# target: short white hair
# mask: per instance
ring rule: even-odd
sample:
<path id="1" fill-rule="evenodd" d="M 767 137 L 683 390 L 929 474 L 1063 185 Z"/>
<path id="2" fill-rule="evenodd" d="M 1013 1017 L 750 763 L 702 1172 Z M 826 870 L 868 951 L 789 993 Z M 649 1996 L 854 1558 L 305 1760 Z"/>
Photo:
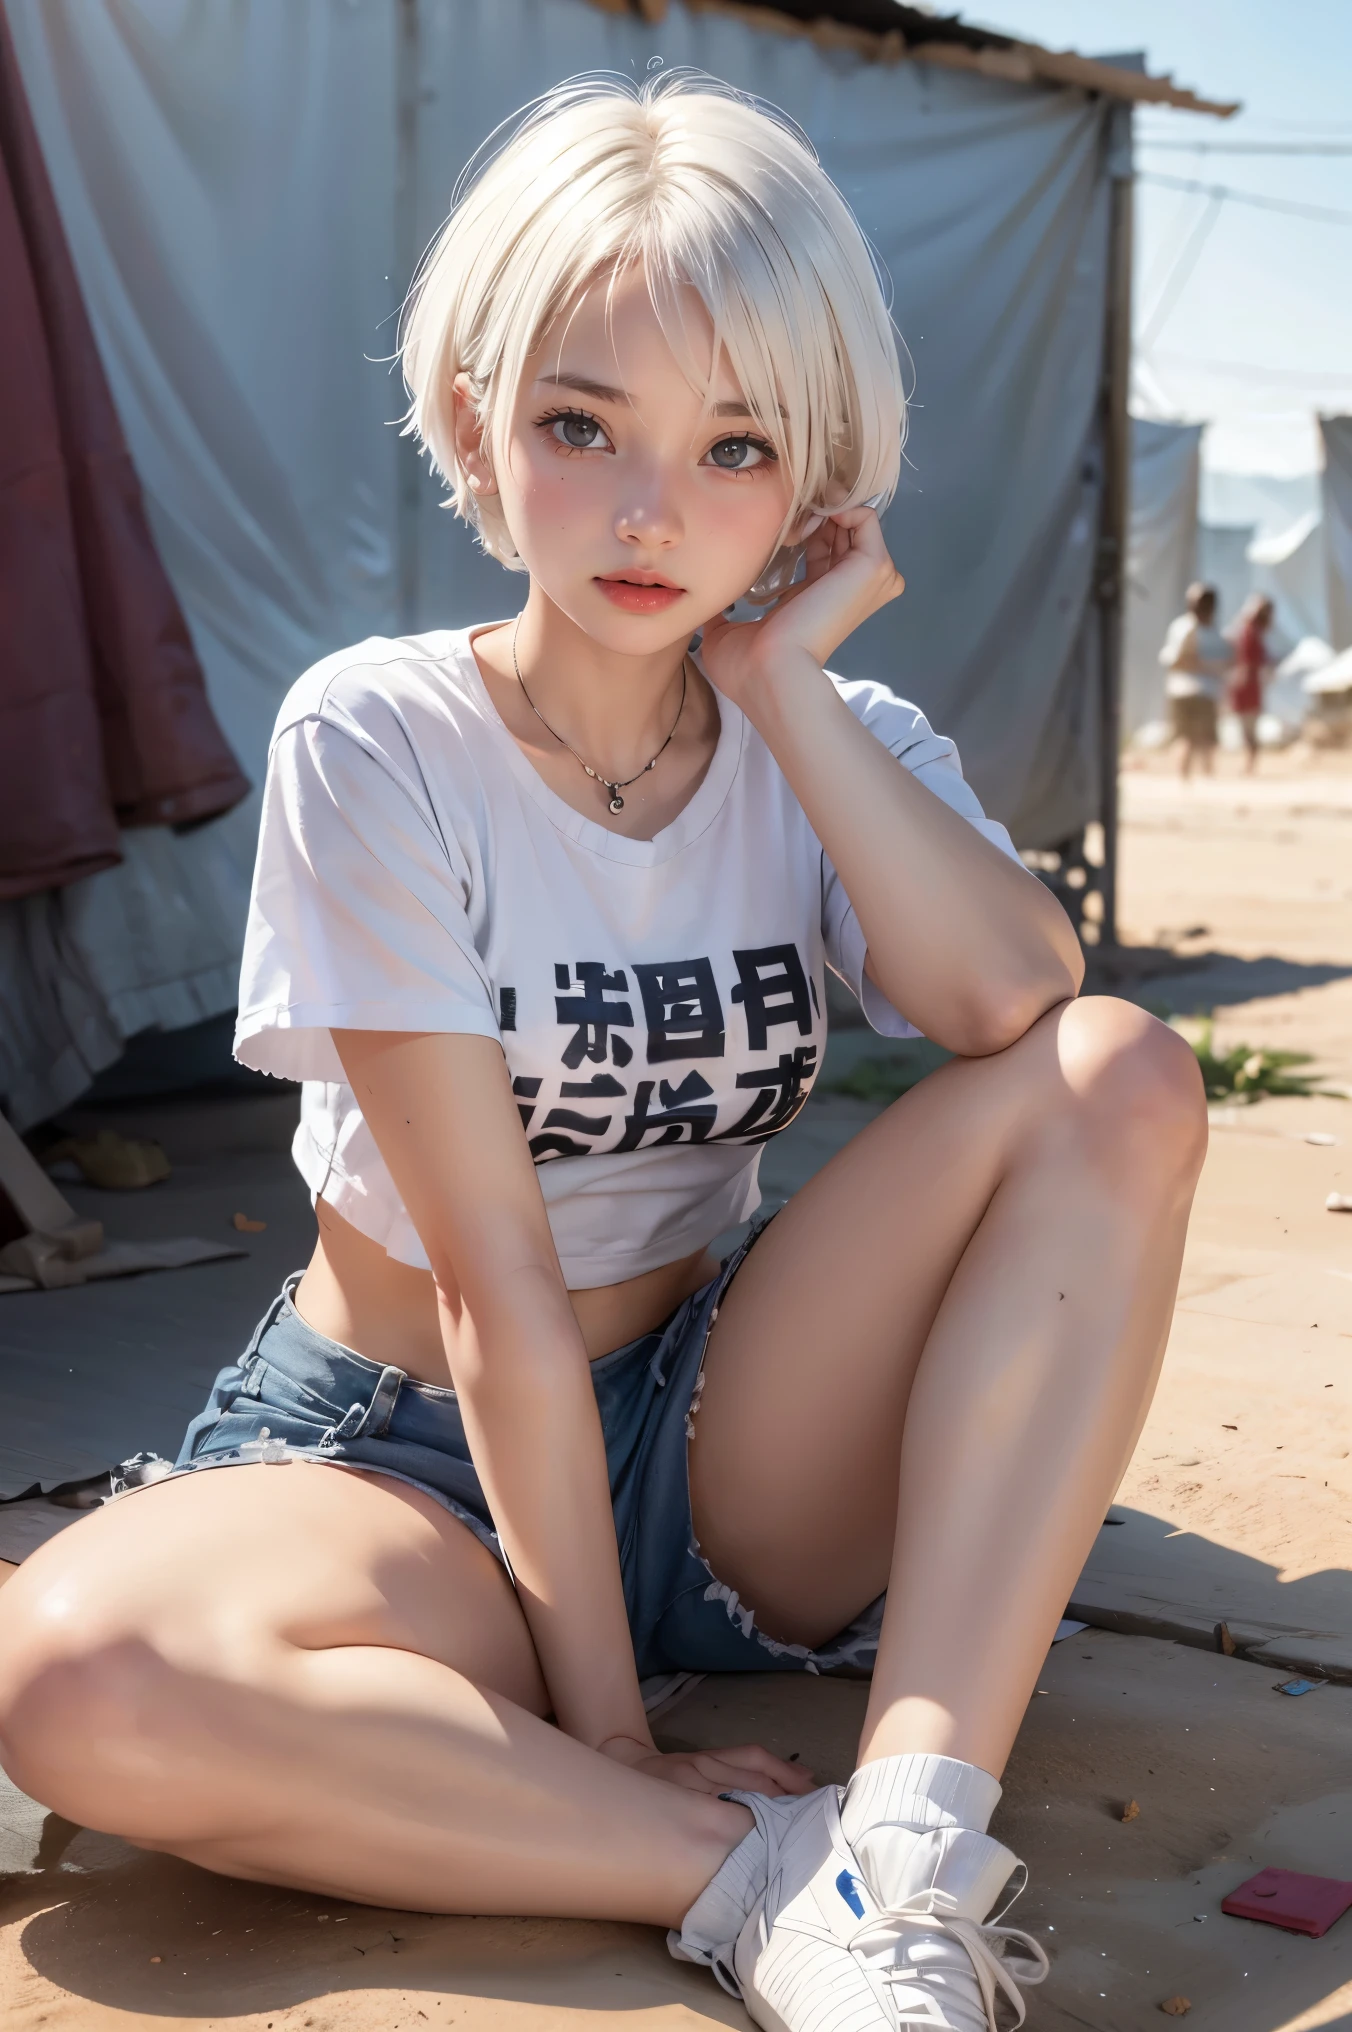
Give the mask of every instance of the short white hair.
<path id="1" fill-rule="evenodd" d="M 679 289 L 694 288 L 714 326 L 714 366 L 725 356 L 752 417 L 778 449 L 792 492 L 779 543 L 809 514 L 890 499 L 898 483 L 906 400 L 882 272 L 849 206 L 823 169 L 807 136 L 782 112 L 697 71 L 677 70 L 636 83 L 611 73 L 570 79 L 531 104 L 488 139 L 456 185 L 450 217 L 420 265 L 403 314 L 400 345 L 410 404 L 405 429 L 419 437 L 448 486 L 452 504 L 501 563 L 521 568 L 499 509 L 472 493 L 456 450 L 452 390 L 456 375 L 466 375 L 493 461 L 527 361 L 561 314 L 594 279 L 642 266 L 657 315 L 697 387 L 703 380 L 680 322 Z"/>

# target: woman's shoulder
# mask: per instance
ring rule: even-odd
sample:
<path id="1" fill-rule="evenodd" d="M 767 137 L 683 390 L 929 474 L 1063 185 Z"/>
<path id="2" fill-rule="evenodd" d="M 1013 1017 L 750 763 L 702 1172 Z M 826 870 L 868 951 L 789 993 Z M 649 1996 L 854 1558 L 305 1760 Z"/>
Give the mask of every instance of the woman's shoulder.
<path id="1" fill-rule="evenodd" d="M 471 741 L 492 714 L 469 643 L 473 627 L 393 637 L 374 636 L 322 658 L 297 679 L 283 701 L 274 730 L 273 747 L 290 731 L 304 725 L 323 726 L 373 752 L 418 750 L 428 741 L 455 746 Z"/>

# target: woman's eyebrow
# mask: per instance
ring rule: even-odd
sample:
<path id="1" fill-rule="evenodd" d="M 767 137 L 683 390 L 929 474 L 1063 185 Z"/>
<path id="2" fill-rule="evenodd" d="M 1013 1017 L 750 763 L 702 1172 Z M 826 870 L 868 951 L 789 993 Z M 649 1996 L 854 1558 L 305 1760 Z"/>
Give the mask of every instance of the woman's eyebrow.
<path id="1" fill-rule="evenodd" d="M 561 375 L 538 377 L 536 385 L 557 387 L 581 394 L 595 400 L 613 403 L 627 403 L 630 399 L 624 390 L 577 375 Z"/>
<path id="2" fill-rule="evenodd" d="M 594 381 L 581 375 L 562 374 L 537 377 L 536 385 L 562 388 L 598 401 L 627 405 L 631 399 L 623 389 Z M 711 404 L 709 414 L 718 418 L 739 417 L 751 418 L 751 412 L 743 400 L 727 399 Z"/>

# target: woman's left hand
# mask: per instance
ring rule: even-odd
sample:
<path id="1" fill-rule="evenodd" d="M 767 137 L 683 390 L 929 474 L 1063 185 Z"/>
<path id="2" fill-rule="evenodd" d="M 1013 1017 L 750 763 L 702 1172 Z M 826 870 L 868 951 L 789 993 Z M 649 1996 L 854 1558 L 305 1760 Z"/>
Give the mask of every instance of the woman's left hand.
<path id="1" fill-rule="evenodd" d="M 806 542 L 806 576 L 783 593 L 762 620 L 734 623 L 719 614 L 705 624 L 701 657 L 702 665 L 717 689 L 738 703 L 784 657 L 806 652 L 819 667 L 862 622 L 902 593 L 905 583 L 888 553 L 876 510 L 861 506 L 832 513 Z"/>

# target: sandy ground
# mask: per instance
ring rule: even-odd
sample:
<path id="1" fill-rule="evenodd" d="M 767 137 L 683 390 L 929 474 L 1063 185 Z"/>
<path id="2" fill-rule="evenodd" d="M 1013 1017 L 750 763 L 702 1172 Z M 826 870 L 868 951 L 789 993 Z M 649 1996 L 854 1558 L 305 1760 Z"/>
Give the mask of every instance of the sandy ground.
<path id="1" fill-rule="evenodd" d="M 1138 1451 L 1084 1582 L 1190 1637 L 1186 1645 L 1094 1628 L 1053 1648 L 1015 1752 L 995 1830 L 1029 1860 L 1033 1883 L 1016 1914 L 1054 1953 L 1053 1979 L 1029 2000 L 1032 2032 L 1121 2032 L 1160 2023 L 1159 2004 L 1184 1995 L 1189 2025 L 1226 2032 L 1352 2032 L 1352 1914 L 1319 1943 L 1220 1914 L 1220 1898 L 1264 1864 L 1352 1879 L 1352 1685 L 1329 1684 L 1296 1700 L 1276 1693 L 1285 1671 L 1202 1648 L 1211 1620 L 1226 1620 L 1253 1649 L 1279 1628 L 1352 1659 L 1352 1217 L 1323 1211 L 1329 1190 L 1352 1191 L 1352 1102 L 1323 1099 L 1217 1110 L 1161 1389 Z M 659 1936 L 636 1929 L 379 1913 L 221 1881 L 58 1821 L 19 1797 L 1 1798 L 0 1995 L 7 2032 L 131 2026 L 420 2030 L 642 2026 L 645 2032 L 748 2021 L 701 1973 L 670 1963 Z M 1183 1011 L 1216 1008 L 1218 1039 L 1312 1050 L 1334 1086 L 1352 1083 L 1352 758 L 1307 770 L 1282 757 L 1253 785 L 1230 776 L 1182 788 L 1156 763 L 1126 776 L 1122 920 L 1127 937 L 1172 953 L 1169 971 L 1136 987 L 1139 999 Z M 706 1680 L 662 1720 L 667 1741 L 695 1743 L 753 1734 L 831 1777 L 846 1775 L 863 1690 L 837 1681 Z M 768 1184 L 785 1192 L 839 1146 L 868 1110 L 841 1102 L 816 1104 L 767 1157 Z"/>
<path id="2" fill-rule="evenodd" d="M 1214 1109 L 1211 1148 L 1199 1190 L 1163 1382 L 1119 1500 L 1261 1564 L 1285 1585 L 1328 1575 L 1320 1597 L 1326 1622 L 1337 1597 L 1340 1629 L 1352 1637 L 1352 1215 L 1325 1211 L 1329 1192 L 1352 1194 L 1352 1100 L 1272 1098 L 1250 1107 Z M 1303 773 L 1284 757 L 1269 760 L 1257 781 L 1230 775 L 1185 786 L 1159 773 L 1130 773 L 1124 778 L 1123 931 L 1128 940 L 1171 947 L 1195 965 L 1138 990 L 1184 1009 L 1215 1009 L 1217 1045 L 1244 1043 L 1310 1051 L 1330 1087 L 1352 1091 L 1352 756 L 1340 773 Z"/>

